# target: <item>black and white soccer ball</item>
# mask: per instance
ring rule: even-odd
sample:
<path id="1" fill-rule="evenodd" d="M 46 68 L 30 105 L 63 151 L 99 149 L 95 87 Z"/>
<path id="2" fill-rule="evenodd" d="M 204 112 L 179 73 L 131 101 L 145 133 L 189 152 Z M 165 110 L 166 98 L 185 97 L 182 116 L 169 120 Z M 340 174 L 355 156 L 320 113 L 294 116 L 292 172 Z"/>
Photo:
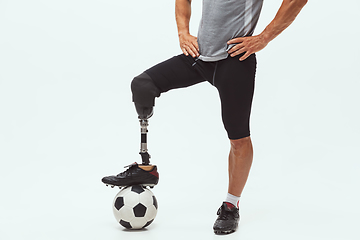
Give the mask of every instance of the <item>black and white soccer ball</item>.
<path id="1" fill-rule="evenodd" d="M 154 195 L 150 190 L 139 185 L 133 185 L 135 186 L 130 186 L 123 189 L 116 195 L 113 204 L 113 212 L 117 222 L 118 222 L 124 227 L 130 229 L 139 229 L 144 228 L 150 225 L 153 221 L 156 216 L 158 207 L 156 199 Z"/>

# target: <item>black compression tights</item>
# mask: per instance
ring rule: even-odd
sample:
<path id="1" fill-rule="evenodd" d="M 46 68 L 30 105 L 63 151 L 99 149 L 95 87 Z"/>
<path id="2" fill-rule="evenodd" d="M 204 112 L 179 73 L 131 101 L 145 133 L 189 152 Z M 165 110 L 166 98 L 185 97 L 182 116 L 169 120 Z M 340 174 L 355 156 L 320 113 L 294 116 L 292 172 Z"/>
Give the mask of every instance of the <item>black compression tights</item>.
<path id="1" fill-rule="evenodd" d="M 238 139 L 246 137 L 250 135 L 249 122 L 254 88 L 254 84 L 256 68 L 256 60 L 255 53 L 243 61 L 239 61 L 240 56 L 226 58 L 226 59 L 214 62 L 207 62 L 188 56 L 181 54 L 158 64 L 144 72 L 149 75 L 152 80 L 154 85 L 160 90 L 160 93 L 166 92 L 172 89 L 187 87 L 198 83 L 206 81 L 210 83 L 218 89 L 219 95 L 221 100 L 222 116 L 223 123 L 230 139 Z"/>

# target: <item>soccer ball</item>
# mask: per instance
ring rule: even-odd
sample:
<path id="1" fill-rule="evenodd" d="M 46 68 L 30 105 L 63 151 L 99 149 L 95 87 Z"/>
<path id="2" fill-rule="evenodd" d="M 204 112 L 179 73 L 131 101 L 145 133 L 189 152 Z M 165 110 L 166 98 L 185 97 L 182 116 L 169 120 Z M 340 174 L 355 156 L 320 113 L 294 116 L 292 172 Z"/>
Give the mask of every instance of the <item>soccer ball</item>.
<path id="1" fill-rule="evenodd" d="M 139 229 L 144 228 L 150 225 L 153 221 L 157 213 L 157 207 L 158 209 L 157 201 L 154 195 L 150 190 L 139 185 L 133 185 L 135 186 L 130 186 L 123 189 L 116 195 L 113 204 L 113 212 L 117 222 L 118 222 L 124 227 L 130 229 Z"/>

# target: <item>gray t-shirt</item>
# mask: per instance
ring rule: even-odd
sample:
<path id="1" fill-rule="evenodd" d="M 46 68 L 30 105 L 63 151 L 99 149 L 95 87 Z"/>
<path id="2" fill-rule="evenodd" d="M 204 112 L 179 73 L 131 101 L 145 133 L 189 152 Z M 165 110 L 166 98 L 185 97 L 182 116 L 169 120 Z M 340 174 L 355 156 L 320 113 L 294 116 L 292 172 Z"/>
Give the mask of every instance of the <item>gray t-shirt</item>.
<path id="1" fill-rule="evenodd" d="M 198 33 L 198 42 L 200 50 L 200 59 L 204 61 L 216 61 L 227 58 L 228 54 L 227 51 L 234 45 L 228 45 L 227 41 L 234 38 L 239 37 L 251 36 L 253 33 L 259 18 L 263 2 L 263 0 L 203 0 L 202 18 L 200 22 Z"/>

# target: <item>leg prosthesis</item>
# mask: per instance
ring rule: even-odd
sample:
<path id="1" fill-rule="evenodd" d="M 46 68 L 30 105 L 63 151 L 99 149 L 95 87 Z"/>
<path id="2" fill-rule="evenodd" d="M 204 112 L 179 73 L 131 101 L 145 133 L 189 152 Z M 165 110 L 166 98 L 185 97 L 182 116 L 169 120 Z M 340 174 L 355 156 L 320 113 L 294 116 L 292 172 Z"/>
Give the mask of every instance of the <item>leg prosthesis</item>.
<path id="1" fill-rule="evenodd" d="M 134 78 L 131 84 L 131 88 L 133 96 L 133 99 L 140 123 L 141 129 L 141 143 L 140 154 L 142 158 L 142 165 L 149 165 L 150 161 L 150 156 L 148 152 L 147 145 L 147 132 L 148 120 L 153 114 L 153 108 L 155 104 L 155 97 L 160 97 L 160 91 L 155 85 L 153 81 L 148 74 L 145 73 L 145 72 Z"/>

